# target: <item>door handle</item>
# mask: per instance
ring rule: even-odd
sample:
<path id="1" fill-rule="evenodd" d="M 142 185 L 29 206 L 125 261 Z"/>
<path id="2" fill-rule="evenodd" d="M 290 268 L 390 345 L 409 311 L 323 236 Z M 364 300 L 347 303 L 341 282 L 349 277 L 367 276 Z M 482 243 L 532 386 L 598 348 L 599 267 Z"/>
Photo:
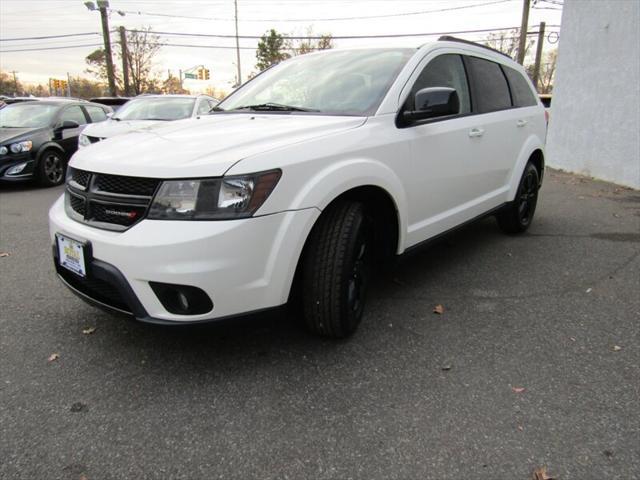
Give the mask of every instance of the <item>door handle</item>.
<path id="1" fill-rule="evenodd" d="M 472 138 L 477 137 L 482 137 L 484 133 L 484 129 L 482 128 L 474 128 L 470 130 L 468 135 Z"/>
<path id="2" fill-rule="evenodd" d="M 516 124 L 518 128 L 519 127 L 523 127 L 527 125 L 528 121 L 526 120 L 520 119 L 522 120 L 518 120 Z"/>

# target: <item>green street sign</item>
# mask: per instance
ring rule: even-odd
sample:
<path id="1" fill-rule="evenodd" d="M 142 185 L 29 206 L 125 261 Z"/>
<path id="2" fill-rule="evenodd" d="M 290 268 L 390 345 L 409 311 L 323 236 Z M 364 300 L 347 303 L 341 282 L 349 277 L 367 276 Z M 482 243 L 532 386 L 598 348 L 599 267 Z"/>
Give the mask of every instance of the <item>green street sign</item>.
<path id="1" fill-rule="evenodd" d="M 196 74 L 190 73 L 184 73 L 184 78 L 187 79 L 197 79 L 197 78 Z"/>

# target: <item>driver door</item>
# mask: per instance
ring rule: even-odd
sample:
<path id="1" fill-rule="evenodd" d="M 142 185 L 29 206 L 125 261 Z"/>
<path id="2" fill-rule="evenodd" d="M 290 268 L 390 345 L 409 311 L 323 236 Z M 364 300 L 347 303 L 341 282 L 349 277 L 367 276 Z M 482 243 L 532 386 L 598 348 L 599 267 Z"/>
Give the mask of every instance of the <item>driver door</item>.
<path id="1" fill-rule="evenodd" d="M 403 108 L 412 111 L 415 93 L 423 88 L 436 87 L 453 87 L 458 94 L 460 105 L 459 113 L 454 116 L 417 121 L 403 129 L 410 146 L 412 177 L 407 181 L 409 200 L 409 221 L 408 244 L 412 245 L 450 229 L 466 220 L 469 215 L 469 204 L 481 194 L 482 188 L 479 176 L 482 165 L 482 138 L 469 135 L 476 126 L 477 119 L 472 113 L 470 91 L 465 69 L 461 56 L 457 54 L 442 54 L 429 60 L 415 80 Z"/>

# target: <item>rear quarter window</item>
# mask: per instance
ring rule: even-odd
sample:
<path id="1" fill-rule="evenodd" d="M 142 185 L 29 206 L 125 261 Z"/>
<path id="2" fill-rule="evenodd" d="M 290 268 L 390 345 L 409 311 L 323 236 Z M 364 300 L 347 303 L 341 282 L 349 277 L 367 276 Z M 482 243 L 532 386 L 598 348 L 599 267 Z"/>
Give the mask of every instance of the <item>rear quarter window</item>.
<path id="1" fill-rule="evenodd" d="M 537 104 L 535 96 L 529 84 L 521 73 L 509 67 L 503 66 L 503 70 L 508 80 L 511 90 L 514 106 L 521 107 L 533 106 Z"/>
<path id="2" fill-rule="evenodd" d="M 511 98 L 508 84 L 500 66 L 496 63 L 476 57 L 466 56 L 465 61 L 471 77 L 474 105 L 475 109 L 477 113 L 486 113 L 511 108 Z"/>

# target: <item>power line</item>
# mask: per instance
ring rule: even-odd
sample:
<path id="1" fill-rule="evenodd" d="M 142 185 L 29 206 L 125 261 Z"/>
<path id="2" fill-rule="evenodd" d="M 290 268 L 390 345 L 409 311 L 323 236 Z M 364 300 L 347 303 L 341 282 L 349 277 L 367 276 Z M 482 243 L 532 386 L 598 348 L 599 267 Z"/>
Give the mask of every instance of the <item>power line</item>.
<path id="1" fill-rule="evenodd" d="M 97 44 L 90 44 L 74 45 L 66 46 L 46 47 L 42 47 L 22 49 L 0 50 L 0 54 L 4 53 L 19 52 L 37 51 L 50 50 L 69 49 L 87 47 L 96 47 L 103 46 L 102 42 Z"/>
<path id="2" fill-rule="evenodd" d="M 327 21 L 335 21 L 358 20 L 407 16 L 454 11 L 505 3 L 513 0 L 494 0 L 492 1 L 483 3 L 453 7 L 449 7 L 437 9 L 387 14 L 344 17 L 320 18 L 306 18 L 288 19 L 274 18 L 252 19 L 242 19 L 243 22 L 304 22 Z M 137 11 L 119 10 L 111 9 L 112 12 L 116 12 L 120 14 L 131 14 L 147 16 L 153 16 L 190 19 L 213 21 L 234 21 L 234 18 L 212 17 L 201 17 L 181 15 L 168 14 Z"/>
<path id="3" fill-rule="evenodd" d="M 10 41 L 33 40 L 43 40 L 57 38 L 73 37 L 95 35 L 102 35 L 98 32 L 87 32 L 85 33 L 63 34 L 59 35 L 55 35 L 32 37 L 25 37 L 5 38 L 1 38 L 0 41 Z"/>
<path id="4" fill-rule="evenodd" d="M 99 47 L 104 44 L 99 43 L 97 44 L 85 44 L 64 46 L 48 47 L 43 47 L 20 49 L 0 50 L 0 54 L 5 53 L 53 50 L 94 47 Z M 237 48 L 234 46 L 212 45 L 182 44 L 173 43 L 161 43 L 161 46 L 172 47 L 219 49 L 229 50 Z M 471 31 L 465 32 L 437 32 L 425 35 L 438 35 L 468 33 L 481 33 L 483 32 Z M 251 50 L 255 51 L 255 47 L 238 47 L 242 50 Z M 537 35 L 539 31 L 529 31 L 526 35 Z M 519 38 L 517 37 L 504 37 L 505 40 Z M 503 31 L 508 29 L 497 29 L 491 31 Z M 482 42 L 482 39 L 477 40 Z"/>
<path id="5" fill-rule="evenodd" d="M 496 31 L 519 29 L 519 27 L 501 27 L 501 28 L 449 31 L 414 33 L 390 34 L 366 35 L 354 35 L 332 36 L 332 39 L 337 40 L 362 39 L 389 38 L 418 37 L 442 35 L 450 35 L 472 33 L 486 33 Z M 155 31 L 153 33 L 160 35 L 169 36 L 201 37 L 208 38 L 236 38 L 236 35 L 224 34 L 215 34 L 193 33 L 177 32 Z M 293 36 L 283 35 L 283 37 L 293 40 L 316 40 L 324 38 L 323 36 Z M 245 39 L 261 39 L 263 35 L 239 35 L 238 38 Z M 550 29 L 554 27 L 559 28 L 561 25 L 549 25 Z M 142 32 L 135 29 L 130 29 L 131 32 Z"/>

